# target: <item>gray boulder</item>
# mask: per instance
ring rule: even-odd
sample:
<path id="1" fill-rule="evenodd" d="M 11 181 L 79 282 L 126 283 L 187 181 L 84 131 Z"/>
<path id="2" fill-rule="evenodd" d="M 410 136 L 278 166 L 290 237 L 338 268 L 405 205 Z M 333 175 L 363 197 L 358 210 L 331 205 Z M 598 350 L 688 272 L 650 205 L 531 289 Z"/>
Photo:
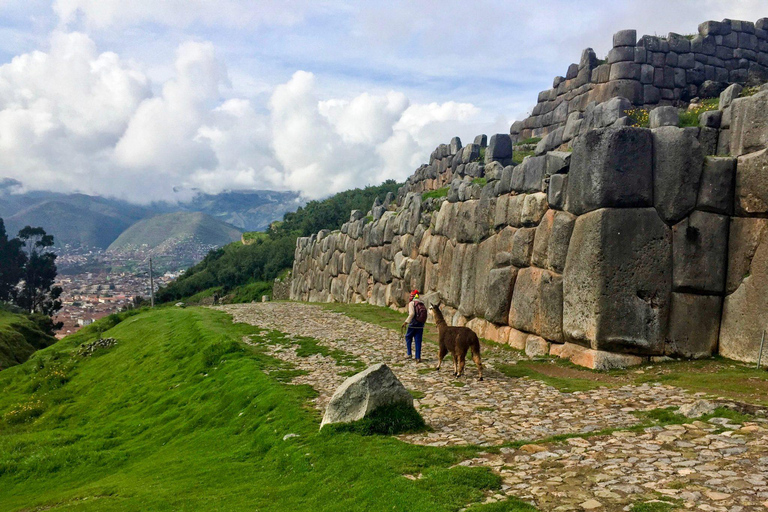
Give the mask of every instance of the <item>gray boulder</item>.
<path id="1" fill-rule="evenodd" d="M 687 215 L 695 206 L 703 167 L 703 156 L 699 142 L 693 135 L 684 129 L 668 126 L 652 130 L 653 135 L 654 193 L 654 205 L 665 222 L 670 223 L 677 222 Z"/>
<path id="2" fill-rule="evenodd" d="M 496 134 L 491 136 L 488 146 L 485 153 L 485 162 L 488 163 L 495 160 L 504 161 L 512 158 L 512 144 L 510 136 L 507 134 Z"/>
<path id="3" fill-rule="evenodd" d="M 667 324 L 672 277 L 671 252 L 671 230 L 663 223 L 653 208 L 639 209 L 602 209 L 577 217 L 570 241 L 563 282 L 564 304 L 563 328 L 566 340 L 598 350 L 614 351 L 642 355 L 661 355 L 664 348 L 664 331 Z"/>
<path id="4" fill-rule="evenodd" d="M 651 206 L 653 199 L 652 138 L 651 131 L 639 128 L 624 127 L 622 128 L 608 128 L 590 131 L 576 139 L 570 165 L 565 209 L 575 214 L 580 215 L 602 207 L 628 207 Z"/>
<path id="5" fill-rule="evenodd" d="M 713 414 L 716 408 L 715 404 L 706 400 L 697 400 L 696 402 L 679 406 L 678 413 L 688 418 L 697 418 L 707 414 Z"/>
<path id="6" fill-rule="evenodd" d="M 354 422 L 361 419 L 375 410 L 383 406 L 403 403 L 412 406 L 413 400 L 411 395 L 386 364 L 378 363 L 345 380 L 332 396 L 327 408 L 320 427 L 322 429 L 326 424 Z"/>
<path id="7" fill-rule="evenodd" d="M 720 93 L 719 102 L 719 109 L 724 110 L 730 107 L 733 101 L 738 98 L 743 88 L 741 84 L 732 84 Z"/>
<path id="8" fill-rule="evenodd" d="M 666 126 L 673 126 L 677 127 L 679 123 L 679 113 L 677 108 L 673 106 L 659 106 L 650 111 L 649 118 L 650 129 Z"/>

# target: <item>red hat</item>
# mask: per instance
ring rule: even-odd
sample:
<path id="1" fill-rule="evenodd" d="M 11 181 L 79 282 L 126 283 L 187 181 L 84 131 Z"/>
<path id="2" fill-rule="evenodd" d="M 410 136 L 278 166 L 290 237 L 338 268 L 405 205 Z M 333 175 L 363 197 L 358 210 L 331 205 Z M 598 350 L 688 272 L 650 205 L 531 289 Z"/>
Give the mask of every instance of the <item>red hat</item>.
<path id="1" fill-rule="evenodd" d="M 420 293 L 419 292 L 418 290 L 413 290 L 410 295 L 411 299 L 412 298 Z"/>

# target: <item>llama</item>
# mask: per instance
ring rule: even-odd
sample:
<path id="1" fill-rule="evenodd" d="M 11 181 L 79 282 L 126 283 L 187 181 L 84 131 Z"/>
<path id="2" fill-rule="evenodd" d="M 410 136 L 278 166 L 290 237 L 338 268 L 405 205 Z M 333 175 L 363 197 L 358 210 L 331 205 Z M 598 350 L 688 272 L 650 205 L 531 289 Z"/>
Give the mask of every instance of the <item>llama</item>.
<path id="1" fill-rule="evenodd" d="M 472 357 L 478 368 L 479 374 L 479 380 L 483 381 L 483 369 L 481 361 L 479 340 L 475 332 L 467 327 L 456 327 L 448 326 L 442 313 L 439 308 L 439 304 L 434 304 L 430 308 L 433 312 L 438 332 L 439 341 L 438 364 L 436 368 L 439 372 L 443 359 L 449 351 L 452 355 L 454 364 L 454 376 L 459 377 L 463 376 L 466 356 L 468 350 L 472 349 Z"/>

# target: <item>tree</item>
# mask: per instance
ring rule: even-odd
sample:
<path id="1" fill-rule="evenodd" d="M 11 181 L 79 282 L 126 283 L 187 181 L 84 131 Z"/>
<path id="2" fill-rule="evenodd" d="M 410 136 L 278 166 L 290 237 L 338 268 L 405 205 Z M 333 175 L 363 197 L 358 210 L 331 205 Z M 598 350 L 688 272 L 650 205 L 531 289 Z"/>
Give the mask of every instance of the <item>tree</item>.
<path id="1" fill-rule="evenodd" d="M 54 237 L 48 234 L 40 227 L 35 228 L 27 226 L 19 232 L 18 236 L 26 251 L 26 262 L 24 268 L 22 285 L 13 290 L 14 302 L 20 307 L 32 313 L 41 313 L 52 317 L 61 307 L 60 295 L 63 291 L 61 287 L 53 286 L 57 273 L 57 268 L 55 264 L 56 254 L 46 250 L 54 244 Z"/>
<path id="2" fill-rule="evenodd" d="M 26 256 L 22 250 L 23 243 L 17 238 L 9 239 L 8 238 L 2 217 L 0 220 L 0 302 L 8 302 L 13 296 L 13 292 L 16 286 L 22 278 L 24 273 L 24 266 L 26 262 Z"/>

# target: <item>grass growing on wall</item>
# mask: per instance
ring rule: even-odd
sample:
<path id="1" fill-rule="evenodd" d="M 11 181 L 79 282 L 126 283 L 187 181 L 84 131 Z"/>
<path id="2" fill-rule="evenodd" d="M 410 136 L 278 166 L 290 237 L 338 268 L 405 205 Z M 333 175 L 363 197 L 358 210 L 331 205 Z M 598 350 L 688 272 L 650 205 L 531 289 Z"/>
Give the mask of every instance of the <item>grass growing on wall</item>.
<path id="1" fill-rule="evenodd" d="M 425 192 L 422 195 L 422 200 L 430 199 L 431 198 L 435 199 L 445 197 L 447 196 L 450 187 L 443 187 L 438 189 Z"/>

